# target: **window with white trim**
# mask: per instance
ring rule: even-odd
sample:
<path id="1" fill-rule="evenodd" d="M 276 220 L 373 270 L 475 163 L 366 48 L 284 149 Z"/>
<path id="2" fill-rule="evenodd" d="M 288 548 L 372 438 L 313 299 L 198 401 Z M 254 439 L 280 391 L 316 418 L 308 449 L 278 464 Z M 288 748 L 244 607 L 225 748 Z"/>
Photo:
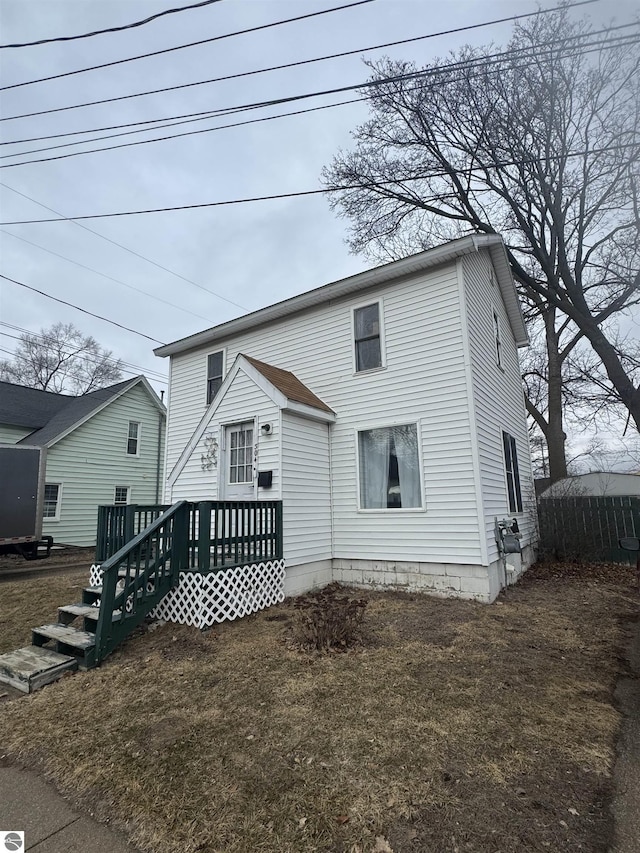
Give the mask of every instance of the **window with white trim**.
<path id="1" fill-rule="evenodd" d="M 207 355 L 207 393 L 206 400 L 208 405 L 210 404 L 218 392 L 222 384 L 223 378 L 223 350 Z"/>
<path id="2" fill-rule="evenodd" d="M 515 438 L 503 431 L 502 433 L 503 445 L 509 512 L 514 513 L 518 513 L 522 512 L 523 508 L 520 479 Z"/>
<path id="3" fill-rule="evenodd" d="M 381 334 L 380 303 L 376 302 L 369 305 L 354 309 L 353 315 L 354 329 L 355 360 L 356 372 L 362 372 L 382 367 L 382 343 Z"/>
<path id="4" fill-rule="evenodd" d="M 359 491 L 361 509 L 401 509 L 422 507 L 421 478 L 418 444 L 417 424 L 410 424 L 366 430 L 358 432 Z"/>
<path id="5" fill-rule="evenodd" d="M 43 511 L 43 519 L 54 520 L 59 520 L 60 514 L 60 502 L 61 484 L 51 484 L 47 483 L 44 488 Z"/>
<path id="6" fill-rule="evenodd" d="M 140 422 L 129 421 L 128 428 L 127 451 L 127 455 L 134 456 L 139 456 L 140 434 L 140 429 L 141 425 Z"/>
<path id="7" fill-rule="evenodd" d="M 114 505 L 125 505 L 129 503 L 129 486 L 115 486 L 114 493 Z"/>

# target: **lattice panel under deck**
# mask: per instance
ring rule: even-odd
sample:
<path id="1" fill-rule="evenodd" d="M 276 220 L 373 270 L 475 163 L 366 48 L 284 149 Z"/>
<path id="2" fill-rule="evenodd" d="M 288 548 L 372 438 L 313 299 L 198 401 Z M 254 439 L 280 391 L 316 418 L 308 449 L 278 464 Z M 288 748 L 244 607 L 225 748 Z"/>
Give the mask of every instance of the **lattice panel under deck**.
<path id="1" fill-rule="evenodd" d="M 204 574 L 189 572 L 180 573 L 179 586 L 170 592 L 150 614 L 154 618 L 204 628 L 217 623 L 242 617 L 284 600 L 285 563 L 282 559 Z"/>
<path id="2" fill-rule="evenodd" d="M 102 584 L 103 573 L 100 564 L 93 564 L 90 569 L 89 586 L 94 587 L 101 586 Z"/>

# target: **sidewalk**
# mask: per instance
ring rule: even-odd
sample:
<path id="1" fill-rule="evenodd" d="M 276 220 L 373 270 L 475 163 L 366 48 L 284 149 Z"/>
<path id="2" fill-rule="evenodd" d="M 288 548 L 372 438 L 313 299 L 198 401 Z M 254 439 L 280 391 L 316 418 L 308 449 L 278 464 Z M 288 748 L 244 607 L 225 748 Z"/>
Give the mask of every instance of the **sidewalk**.
<path id="1" fill-rule="evenodd" d="M 72 809 L 64 798 L 59 795 L 53 786 L 44 781 L 36 774 L 30 771 L 0 765 L 0 843 L 4 840 L 6 831 L 25 831 L 25 850 L 37 853 L 136 853 L 135 849 L 127 843 L 122 835 L 97 822 L 90 817 L 79 814 Z M 10 847 L 20 853 L 22 848 Z M 0 850 L 4 850 L 4 845 L 0 845 Z"/>

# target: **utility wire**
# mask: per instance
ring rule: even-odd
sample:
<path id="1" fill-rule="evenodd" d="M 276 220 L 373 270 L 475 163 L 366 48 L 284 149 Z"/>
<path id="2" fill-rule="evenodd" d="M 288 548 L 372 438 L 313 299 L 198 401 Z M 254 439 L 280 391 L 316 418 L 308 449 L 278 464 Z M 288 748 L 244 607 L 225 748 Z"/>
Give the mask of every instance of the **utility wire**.
<path id="1" fill-rule="evenodd" d="M 3 352 L 11 356 L 15 359 L 23 361 L 27 363 L 31 363 L 29 359 L 14 350 L 14 352 L 3 347 L 0 347 L 0 352 Z M 140 374 L 130 369 L 124 367 L 124 365 L 119 365 L 120 372 L 132 376 L 138 376 Z M 155 376 L 150 376 L 150 381 L 160 384 L 168 385 L 168 380 L 165 378 L 162 379 Z M 92 363 L 99 364 L 101 363 L 84 355 L 80 355 L 84 360 Z M 61 354 L 68 357 L 72 356 L 74 354 L 62 351 Z M 14 336 L 8 335 L 1 331 L 0 334 L 13 338 Z M 149 372 L 142 369 L 143 373 L 147 376 Z"/>
<path id="2" fill-rule="evenodd" d="M 9 120 L 88 107 L 189 88 L 281 70 L 331 60 L 428 39 L 475 29 L 557 11 L 565 7 L 558 6 L 552 8 L 493 20 L 409 38 L 307 59 L 208 79 L 109 98 L 75 104 L 39 112 L 7 117 L 2 120 Z M 637 25 L 633 23 L 593 32 L 588 35 L 593 35 L 599 32 L 609 31 Z M 586 0 L 572 5 L 577 6 L 600 1 L 598 0 Z"/>
<path id="3" fill-rule="evenodd" d="M 0 45 L 0 49 L 29 47 L 56 42 L 64 42 L 87 38 L 110 33 L 114 33 L 142 26 L 162 17 L 173 14 L 213 4 L 221 0 L 202 0 L 200 2 L 185 6 L 165 10 L 138 21 L 128 24 L 71 36 L 65 36 L 38 40 L 36 41 L 23 43 L 5 44 Z"/>
<path id="4" fill-rule="evenodd" d="M 289 198 L 305 197 L 349 190 L 374 189 L 399 182 L 395 180 L 353 184 L 335 188 L 317 189 L 204 203 L 128 211 L 67 217 L 55 219 L 47 219 L 0 222 L 0 227 L 19 225 L 51 223 L 70 220 L 77 221 L 180 211 L 236 205 Z M 489 169 L 506 168 L 512 166 L 523 166 L 579 157 L 583 157 L 587 154 L 596 155 L 610 151 L 631 148 L 640 149 L 640 142 L 624 143 L 600 148 L 547 156 L 505 161 L 462 169 L 443 170 L 419 176 L 414 178 L 408 177 L 403 180 L 407 182 L 422 181 L 429 179 L 449 176 L 453 173 L 464 176 L 477 172 L 483 172 Z"/>
<path id="5" fill-rule="evenodd" d="M 165 345 L 160 341 L 134 329 L 127 327 L 107 318 L 87 310 L 79 306 L 53 296 L 43 291 L 7 276 L 0 274 L 0 278 L 44 296 L 52 300 L 65 305 L 93 317 L 101 320 L 119 328 L 137 335 L 158 344 Z"/>
<path id="6" fill-rule="evenodd" d="M 184 307 L 170 302 L 154 294 L 122 281 L 60 254 L 27 239 L 3 229 L 0 233 L 12 237 L 77 266 L 83 269 L 130 289 L 147 297 L 162 303 L 174 309 L 179 310 L 199 319 L 208 322 L 212 322 L 211 319 L 191 311 Z"/>
<path id="7" fill-rule="evenodd" d="M 62 220 L 70 222 L 78 227 L 123 250 L 134 256 L 139 258 L 185 282 L 192 285 L 208 294 L 245 311 L 251 310 L 244 306 L 217 293 L 157 262 L 126 246 L 90 228 L 82 223 L 70 219 L 60 212 L 27 195 L 4 183 L 0 182 L 1 186 L 45 209 L 57 214 Z"/>
<path id="8" fill-rule="evenodd" d="M 328 95 L 366 89 L 375 89 L 387 84 L 415 79 L 422 80 L 452 72 L 480 69 L 489 74 L 492 66 L 498 66 L 493 70 L 500 72 L 502 63 L 515 53 L 522 56 L 524 51 L 507 51 L 469 62 L 465 61 L 435 68 L 431 68 L 334 89 L 309 93 L 273 100 L 247 104 L 215 111 L 219 114 L 233 115 L 242 112 Z M 307 111 L 299 111 L 266 118 L 168 135 L 68 153 L 11 163 L 0 164 L 0 169 L 12 168 L 31 164 L 54 161 L 78 156 L 167 141 L 211 132 L 251 123 L 298 114 Z M 599 40 L 565 48 L 548 47 L 546 51 L 534 52 L 531 62 L 511 67 L 511 71 L 525 69 L 545 55 L 568 56 L 583 55 L 601 50 L 635 45 L 640 42 L 640 34 Z M 90 140 L 84 140 L 41 148 L 31 152 L 20 152 L 0 156 L 0 160 L 84 144 L 110 138 L 106 136 Z M 336 103 L 323 107 L 327 108 L 369 99 L 365 96 L 351 101 Z M 219 117 L 208 112 L 205 118 Z M 536 45 L 531 50 L 535 51 L 542 46 Z M 142 129 L 129 133 L 140 133 Z M 456 82 L 455 78 L 446 83 Z M 167 127 L 176 126 L 177 122 Z"/>
<path id="9" fill-rule="evenodd" d="M 82 355 L 83 358 L 90 362 L 98 364 L 104 361 L 110 362 L 118 365 L 123 368 L 128 368 L 143 372 L 149 375 L 155 380 L 167 380 L 167 375 L 147 368 L 142 366 L 127 362 L 121 359 L 109 356 L 105 356 L 99 360 L 90 358 L 88 355 Z M 19 341 L 23 341 L 24 336 L 28 336 L 46 344 L 56 343 L 56 339 L 48 335 L 44 335 L 38 332 L 34 332 L 5 322 L 0 321 L 0 326 L 23 333 L 19 336 L 0 330 L 0 335 Z M 65 356 L 73 355 L 73 353 L 66 351 L 62 346 L 61 351 Z"/>
<path id="10" fill-rule="evenodd" d="M 323 10 L 248 28 L 201 40 L 122 59 L 57 74 L 0 87 L 0 91 L 8 90 L 43 82 L 68 77 L 74 75 L 143 59 L 218 41 L 237 36 L 259 31 L 294 22 L 305 20 L 375 2 L 375 0 L 357 0 L 355 2 Z M 599 0 L 584 0 L 584 2 L 599 2 Z"/>

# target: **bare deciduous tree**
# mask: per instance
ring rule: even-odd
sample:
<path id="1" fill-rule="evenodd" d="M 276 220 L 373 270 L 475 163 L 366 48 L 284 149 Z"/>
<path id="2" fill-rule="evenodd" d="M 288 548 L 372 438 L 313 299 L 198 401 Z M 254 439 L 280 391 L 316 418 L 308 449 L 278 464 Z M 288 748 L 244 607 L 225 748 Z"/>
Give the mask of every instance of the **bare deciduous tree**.
<path id="1" fill-rule="evenodd" d="M 38 334 L 25 333 L 21 335 L 12 360 L 0 360 L 0 378 L 6 381 L 51 392 L 78 395 L 88 393 L 119 381 L 122 377 L 120 360 L 114 360 L 111 351 L 102 349 L 93 337 L 84 335 L 72 324 L 57 323 L 47 329 L 41 329 Z"/>
<path id="2" fill-rule="evenodd" d="M 529 410 L 546 439 L 552 480 L 566 475 L 563 391 L 568 360 L 578 347 L 588 345 L 598 358 L 600 379 L 640 430 L 640 391 L 637 371 L 622 357 L 614 341 L 617 317 L 640 300 L 640 120 L 640 56 L 636 40 L 617 30 L 595 31 L 584 21 L 571 21 L 567 8 L 516 26 L 508 50 L 496 55 L 493 48 L 460 50 L 455 68 L 438 61 L 421 72 L 413 64 L 384 60 L 370 65 L 376 85 L 369 91 L 372 118 L 354 131 L 355 149 L 339 153 L 323 174 L 325 187 L 333 192 L 333 205 L 350 223 L 350 248 L 386 261 L 471 231 L 502 234 L 531 318 L 543 330 L 545 396 L 529 399 Z"/>

